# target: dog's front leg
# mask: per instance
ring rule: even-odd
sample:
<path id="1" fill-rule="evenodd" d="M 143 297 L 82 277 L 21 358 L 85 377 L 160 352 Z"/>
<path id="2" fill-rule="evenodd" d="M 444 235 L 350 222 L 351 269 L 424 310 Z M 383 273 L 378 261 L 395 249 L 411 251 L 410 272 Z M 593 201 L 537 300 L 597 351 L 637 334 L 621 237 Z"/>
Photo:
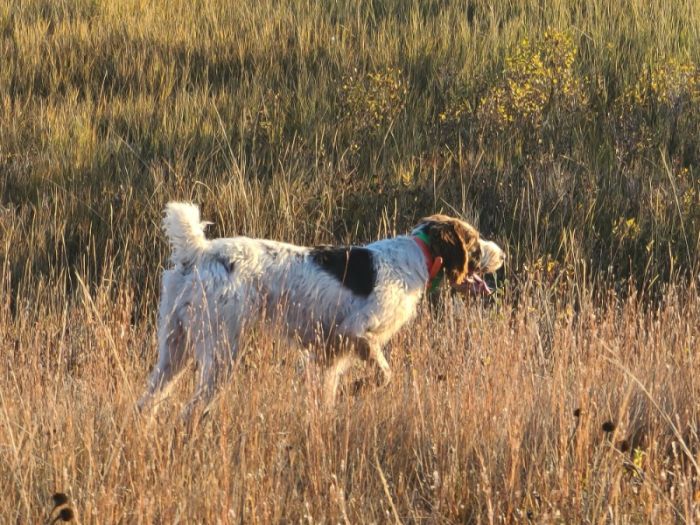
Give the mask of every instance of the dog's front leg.
<path id="1" fill-rule="evenodd" d="M 378 387 L 384 387 L 390 383 L 392 376 L 392 372 L 379 344 L 370 338 L 362 337 L 344 337 L 339 346 L 342 350 L 332 360 L 324 380 L 324 402 L 327 407 L 333 407 L 340 377 L 358 361 L 372 361 L 379 372 Z M 360 385 L 359 389 L 364 389 L 364 385 Z"/>
<path id="2" fill-rule="evenodd" d="M 340 378 L 347 370 L 351 368 L 356 361 L 356 359 L 352 352 L 341 352 L 333 358 L 325 374 L 324 381 L 324 405 L 328 408 L 332 408 L 334 405 Z"/>
<path id="3" fill-rule="evenodd" d="M 379 344 L 370 337 L 364 337 L 355 339 L 355 350 L 359 358 L 365 361 L 371 361 L 377 368 L 379 375 L 377 383 L 379 387 L 383 387 L 389 384 L 392 377 L 392 373 L 389 365 L 385 357 L 380 344 Z"/>
<path id="4" fill-rule="evenodd" d="M 380 345 L 373 342 L 369 344 L 369 349 L 370 358 L 375 364 L 378 367 L 381 377 L 377 384 L 381 387 L 387 386 L 390 382 L 392 378 L 392 372 Z"/>

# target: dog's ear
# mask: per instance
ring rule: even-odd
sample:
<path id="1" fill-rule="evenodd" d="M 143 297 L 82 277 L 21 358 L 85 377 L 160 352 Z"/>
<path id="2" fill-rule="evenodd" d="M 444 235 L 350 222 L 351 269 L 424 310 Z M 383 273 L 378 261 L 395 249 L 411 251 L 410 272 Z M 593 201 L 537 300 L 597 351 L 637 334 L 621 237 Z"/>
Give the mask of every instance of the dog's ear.
<path id="1" fill-rule="evenodd" d="M 442 257 L 446 274 L 453 285 L 461 285 L 468 274 L 471 254 L 478 245 L 479 235 L 477 231 L 465 222 L 442 215 L 434 215 L 423 219 L 419 222 L 426 225 L 424 229 L 430 239 L 430 246 L 435 256 Z"/>
<path id="2" fill-rule="evenodd" d="M 418 225 L 426 224 L 430 223 L 447 222 L 455 220 L 453 218 L 443 214 L 435 214 L 422 218 L 418 223 Z"/>

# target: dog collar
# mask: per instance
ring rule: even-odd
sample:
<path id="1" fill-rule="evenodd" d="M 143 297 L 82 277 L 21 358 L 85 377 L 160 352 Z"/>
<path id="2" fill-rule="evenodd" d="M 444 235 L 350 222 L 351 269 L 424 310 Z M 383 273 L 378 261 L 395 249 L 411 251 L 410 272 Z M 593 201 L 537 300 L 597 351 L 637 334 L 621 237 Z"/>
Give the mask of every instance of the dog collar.
<path id="1" fill-rule="evenodd" d="M 414 240 L 424 254 L 425 259 L 429 276 L 425 287 L 432 293 L 438 288 L 444 276 L 443 267 L 443 261 L 442 257 L 433 257 L 428 246 L 430 241 L 426 233 L 420 230 L 412 234 Z"/>

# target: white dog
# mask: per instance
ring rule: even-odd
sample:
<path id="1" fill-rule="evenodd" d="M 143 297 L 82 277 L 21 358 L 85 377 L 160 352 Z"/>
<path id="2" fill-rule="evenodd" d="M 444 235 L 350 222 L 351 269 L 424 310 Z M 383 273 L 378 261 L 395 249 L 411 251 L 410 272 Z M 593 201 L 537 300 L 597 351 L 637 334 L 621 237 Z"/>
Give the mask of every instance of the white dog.
<path id="1" fill-rule="evenodd" d="M 480 276 L 500 269 L 504 260 L 503 251 L 494 243 L 480 239 L 477 231 L 465 222 L 441 214 L 423 218 L 411 234 L 378 241 L 362 247 L 302 247 L 275 241 L 241 237 L 207 240 L 197 205 L 171 202 L 166 207 L 163 225 L 172 249 L 172 266 L 163 273 L 158 332 L 159 357 L 139 406 L 144 407 L 161 395 L 187 361 L 189 347 L 193 348 L 200 376 L 190 407 L 198 400 L 209 401 L 220 378 L 227 374 L 238 351 L 246 325 L 265 319 L 280 320 L 290 336 L 321 349 L 330 366 L 324 380 L 324 397 L 326 404 L 333 405 L 340 376 L 358 359 L 371 361 L 378 367 L 384 385 L 391 380 L 391 371 L 381 347 L 415 314 L 420 299 L 445 275 L 452 287 L 488 293 L 488 288 Z"/>

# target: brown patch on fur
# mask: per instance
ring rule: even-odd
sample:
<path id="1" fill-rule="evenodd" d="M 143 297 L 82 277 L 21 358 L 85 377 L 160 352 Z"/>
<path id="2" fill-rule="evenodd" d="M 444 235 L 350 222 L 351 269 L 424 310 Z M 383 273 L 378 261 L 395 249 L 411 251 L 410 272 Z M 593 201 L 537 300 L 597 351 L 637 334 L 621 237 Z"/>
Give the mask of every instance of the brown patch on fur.
<path id="1" fill-rule="evenodd" d="M 474 250 L 475 244 L 478 249 L 479 232 L 464 221 L 440 214 L 422 218 L 419 224 L 426 224 L 424 229 L 430 240 L 430 248 L 434 257 L 442 257 L 445 272 L 453 285 L 461 285 L 469 273 L 478 261 L 472 261 L 473 253 L 479 253 L 479 249 Z"/>

